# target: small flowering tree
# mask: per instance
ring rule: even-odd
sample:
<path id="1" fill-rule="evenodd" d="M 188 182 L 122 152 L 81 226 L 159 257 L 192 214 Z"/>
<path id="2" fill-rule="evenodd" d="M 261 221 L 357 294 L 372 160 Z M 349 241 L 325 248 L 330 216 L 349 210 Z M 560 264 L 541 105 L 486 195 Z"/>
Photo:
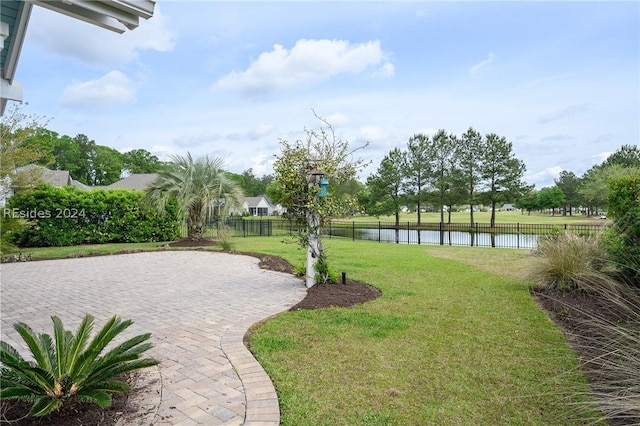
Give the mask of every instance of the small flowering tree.
<path id="1" fill-rule="evenodd" d="M 328 219 L 342 216 L 347 212 L 353 212 L 357 203 L 355 194 L 338 198 L 335 194 L 335 187 L 356 177 L 358 173 L 366 164 L 362 159 L 352 159 L 357 150 L 364 148 L 369 144 L 351 150 L 347 141 L 336 137 L 335 130 L 328 121 L 320 117 L 314 111 L 314 115 L 323 123 L 318 131 L 305 129 L 306 140 L 293 143 L 280 139 L 281 151 L 274 164 L 275 179 L 272 188 L 273 197 L 286 209 L 289 219 L 293 222 L 295 231 L 294 237 L 302 248 L 307 248 L 307 272 L 306 283 L 308 288 L 317 283 L 325 283 L 334 281 L 329 272 L 325 251 L 320 240 L 320 229 Z M 327 179 L 330 183 L 326 194 L 321 194 L 320 177 Z"/>

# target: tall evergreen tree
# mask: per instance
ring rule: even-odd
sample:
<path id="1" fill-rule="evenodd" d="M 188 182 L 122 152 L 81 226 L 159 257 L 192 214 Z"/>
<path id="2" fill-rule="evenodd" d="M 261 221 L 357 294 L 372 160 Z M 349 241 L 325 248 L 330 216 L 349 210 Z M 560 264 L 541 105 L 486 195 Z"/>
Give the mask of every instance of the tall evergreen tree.
<path id="1" fill-rule="evenodd" d="M 370 203 L 367 207 L 367 212 L 372 215 L 381 215 L 394 214 L 395 218 L 396 230 L 399 226 L 399 216 L 402 205 L 405 200 L 405 195 L 403 192 L 403 188 L 406 166 L 406 155 L 397 148 L 395 148 L 386 155 L 381 162 L 376 172 L 368 177 L 367 184 L 371 193 Z M 396 231 L 396 243 L 399 243 L 399 235 Z"/>
<path id="2" fill-rule="evenodd" d="M 447 134 L 445 130 L 440 130 L 432 137 L 432 150 L 433 154 L 432 161 L 432 185 L 434 189 L 434 204 L 438 206 L 440 210 L 440 221 L 444 223 L 444 208 L 447 204 L 448 195 L 453 189 L 453 178 L 452 167 L 454 158 L 453 154 L 455 143 L 455 136 Z"/>
<path id="3" fill-rule="evenodd" d="M 563 216 L 566 216 L 568 210 L 571 217 L 573 209 L 579 202 L 579 189 L 581 181 L 573 172 L 563 171 L 559 175 L 558 179 L 554 180 L 557 187 L 563 192 L 565 200 L 563 207 Z"/>
<path id="4" fill-rule="evenodd" d="M 480 168 L 484 149 L 484 141 L 481 134 L 477 131 L 470 127 L 462 136 L 460 142 L 456 146 L 456 156 L 458 160 L 461 175 L 461 182 L 466 193 L 468 203 L 470 204 L 470 226 L 474 227 L 474 206 L 477 202 L 476 197 L 476 193 L 479 189 L 482 180 L 482 176 Z"/>
<path id="5" fill-rule="evenodd" d="M 515 157 L 513 150 L 512 143 L 507 141 L 505 138 L 492 133 L 487 135 L 486 134 L 483 154 L 480 169 L 487 191 L 487 195 L 491 208 L 491 216 L 490 225 L 495 228 L 495 218 L 496 206 L 498 201 L 505 201 L 505 195 L 509 194 L 513 196 L 521 194 L 526 187 L 522 180 L 526 168 L 524 163 Z"/>
<path id="6" fill-rule="evenodd" d="M 410 194 L 412 201 L 415 202 L 417 210 L 417 219 L 419 225 L 421 222 L 421 211 L 426 195 L 425 193 L 432 173 L 432 159 L 434 155 L 433 150 L 434 147 L 427 135 L 421 134 L 416 134 L 409 139 L 406 153 L 405 172 L 405 182 L 407 194 Z"/>

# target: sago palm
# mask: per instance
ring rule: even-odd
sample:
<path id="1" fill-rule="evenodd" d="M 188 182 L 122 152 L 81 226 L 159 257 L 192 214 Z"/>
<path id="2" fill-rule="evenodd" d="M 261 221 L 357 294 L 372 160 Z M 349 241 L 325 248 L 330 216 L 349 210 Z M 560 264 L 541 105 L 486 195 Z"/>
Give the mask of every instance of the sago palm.
<path id="1" fill-rule="evenodd" d="M 234 208 L 239 208 L 242 204 L 244 197 L 243 192 L 236 182 L 230 179 L 224 169 L 224 161 L 219 158 L 212 158 L 207 155 L 194 159 L 188 152 L 186 156 L 178 155 L 171 155 L 171 162 L 166 169 L 159 172 L 158 179 L 151 185 L 147 189 L 146 199 L 162 212 L 169 199 L 173 198 L 177 200 L 180 210 L 186 217 L 188 228 L 188 238 L 194 240 L 203 239 L 203 227 L 205 219 L 216 213 L 222 214 Z"/>
<path id="2" fill-rule="evenodd" d="M 25 323 L 16 323 L 14 327 L 29 348 L 33 361 L 26 361 L 15 348 L 5 342 L 0 342 L 0 400 L 18 400 L 33 403 L 30 413 L 33 416 L 43 416 L 59 409 L 67 402 L 73 400 L 94 403 L 104 408 L 111 405 L 112 399 L 110 394 L 114 392 L 128 392 L 131 388 L 124 382 L 113 379 L 124 373 L 158 364 L 157 360 L 150 358 L 141 358 L 142 354 L 152 346 L 149 333 L 136 336 L 112 348 L 102 355 L 109 343 L 132 324 L 132 320 L 123 320 L 116 316 L 109 319 L 102 329 L 90 340 L 95 318 L 87 314 L 82 321 L 75 335 L 70 331 L 64 329 L 62 321 L 56 316 L 52 317 L 54 328 L 53 337 L 48 334 L 37 334 Z"/>

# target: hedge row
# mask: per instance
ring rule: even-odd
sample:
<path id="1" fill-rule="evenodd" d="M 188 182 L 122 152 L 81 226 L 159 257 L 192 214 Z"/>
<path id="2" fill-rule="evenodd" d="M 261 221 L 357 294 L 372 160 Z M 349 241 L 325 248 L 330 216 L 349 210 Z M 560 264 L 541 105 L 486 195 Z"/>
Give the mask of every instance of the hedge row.
<path id="1" fill-rule="evenodd" d="M 32 224 L 28 228 L 13 235 L 12 242 L 19 247 L 67 246 L 72 245 L 98 243 L 139 242 L 172 241 L 178 238 L 179 232 L 178 210 L 176 203 L 169 203 L 163 215 L 142 204 L 144 193 L 140 191 L 119 189 L 83 191 L 72 186 L 60 187 L 43 185 L 33 189 L 17 193 L 9 199 L 2 213 L 6 217 L 19 217 L 27 220 Z"/>

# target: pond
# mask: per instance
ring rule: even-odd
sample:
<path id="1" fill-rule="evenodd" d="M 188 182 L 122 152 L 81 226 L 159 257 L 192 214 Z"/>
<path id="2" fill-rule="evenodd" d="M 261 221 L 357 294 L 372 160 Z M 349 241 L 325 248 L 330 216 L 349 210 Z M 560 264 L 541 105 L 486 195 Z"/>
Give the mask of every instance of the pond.
<path id="1" fill-rule="evenodd" d="M 460 232 L 462 231 L 449 231 L 401 229 L 367 228 L 332 228 L 329 236 L 329 230 L 324 230 L 329 237 L 334 236 L 373 241 L 404 244 L 419 244 L 463 246 L 475 246 L 532 249 L 536 248 L 540 235 L 514 233 L 503 234 Z"/>

